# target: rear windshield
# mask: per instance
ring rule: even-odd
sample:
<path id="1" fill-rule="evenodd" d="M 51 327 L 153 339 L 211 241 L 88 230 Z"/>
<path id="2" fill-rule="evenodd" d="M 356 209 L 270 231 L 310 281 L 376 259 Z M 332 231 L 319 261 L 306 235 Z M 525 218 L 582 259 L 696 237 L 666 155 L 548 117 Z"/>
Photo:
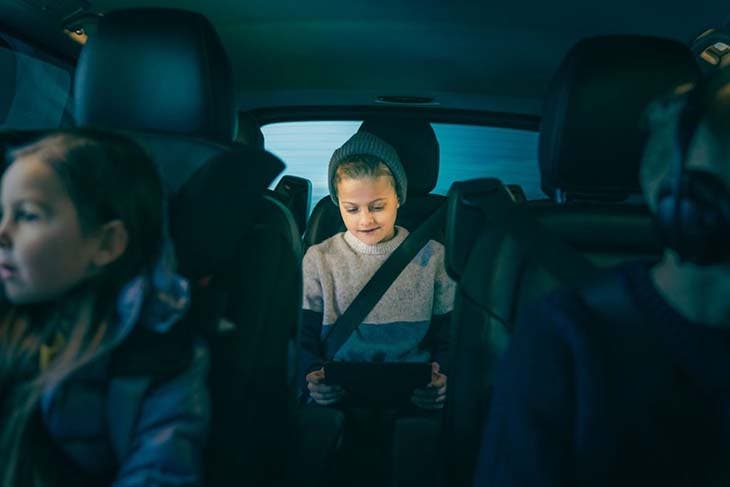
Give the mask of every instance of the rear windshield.
<path id="1" fill-rule="evenodd" d="M 540 185 L 537 158 L 538 132 L 523 130 L 469 125 L 433 123 L 433 127 L 440 145 L 440 170 L 435 193 L 445 195 L 453 182 L 485 177 L 496 177 L 506 184 L 519 184 L 523 189 L 528 199 L 544 198 Z M 263 127 L 266 149 L 280 157 L 287 165 L 285 173 L 307 178 L 312 181 L 313 193 L 312 207 L 322 198 L 328 194 L 327 166 L 332 153 L 357 131 L 361 121 L 318 121 L 314 122 L 291 122 L 270 124 Z"/>

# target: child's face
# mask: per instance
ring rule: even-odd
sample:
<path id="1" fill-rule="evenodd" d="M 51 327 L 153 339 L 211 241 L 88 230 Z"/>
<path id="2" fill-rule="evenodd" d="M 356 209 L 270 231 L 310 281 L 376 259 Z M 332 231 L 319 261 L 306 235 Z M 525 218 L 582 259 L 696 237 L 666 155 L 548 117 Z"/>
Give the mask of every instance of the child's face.
<path id="1" fill-rule="evenodd" d="M 83 280 L 92 272 L 95 252 L 98 248 L 97 237 L 84 235 L 76 209 L 61 181 L 50 165 L 43 161 L 40 155 L 31 154 L 18 158 L 7 170 L 0 185 L 0 200 L 2 208 L 2 219 L 0 223 L 0 277 L 9 301 L 16 304 L 26 304 L 46 301 L 56 298 Z"/>
<path id="2" fill-rule="evenodd" d="M 396 192 L 393 186 L 391 177 L 385 176 L 380 176 L 376 178 L 361 178 L 357 179 L 347 178 L 341 179 L 337 186 L 340 213 L 347 229 L 362 242 L 371 245 L 386 241 L 392 238 L 395 233 L 395 222 L 399 205 Z"/>

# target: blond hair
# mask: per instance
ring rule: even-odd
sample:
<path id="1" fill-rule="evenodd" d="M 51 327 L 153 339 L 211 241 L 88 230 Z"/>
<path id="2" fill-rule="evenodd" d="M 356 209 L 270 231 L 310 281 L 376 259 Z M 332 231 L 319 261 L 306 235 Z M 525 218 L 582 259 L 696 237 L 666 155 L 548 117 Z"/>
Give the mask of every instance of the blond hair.
<path id="1" fill-rule="evenodd" d="M 383 176 L 388 178 L 394 190 L 397 190 L 396 181 L 394 176 L 388 166 L 376 156 L 366 155 L 358 155 L 350 156 L 339 164 L 335 173 L 334 182 L 335 190 L 341 181 L 346 178 L 355 179 L 362 179 L 367 178 L 376 179 Z"/>

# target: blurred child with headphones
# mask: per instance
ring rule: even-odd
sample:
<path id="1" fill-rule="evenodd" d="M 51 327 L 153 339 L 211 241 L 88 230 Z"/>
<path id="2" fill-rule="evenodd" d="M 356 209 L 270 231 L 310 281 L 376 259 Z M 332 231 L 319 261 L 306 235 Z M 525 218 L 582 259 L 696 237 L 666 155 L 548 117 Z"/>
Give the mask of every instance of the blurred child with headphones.
<path id="1" fill-rule="evenodd" d="M 730 68 L 724 68 L 695 84 L 681 87 L 667 100 L 655 103 L 648 112 L 651 134 L 641 166 L 642 188 L 665 249 L 661 262 L 633 262 L 605 274 L 583 289 L 566 289 L 553 293 L 523 313 L 497 381 L 475 484 L 510 486 L 622 485 L 703 486 L 730 485 Z"/>

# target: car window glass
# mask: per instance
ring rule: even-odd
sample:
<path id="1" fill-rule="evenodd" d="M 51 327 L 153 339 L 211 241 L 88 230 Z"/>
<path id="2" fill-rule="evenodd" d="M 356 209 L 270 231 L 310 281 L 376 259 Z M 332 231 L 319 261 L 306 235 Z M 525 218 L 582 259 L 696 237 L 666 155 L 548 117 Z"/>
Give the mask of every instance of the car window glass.
<path id="1" fill-rule="evenodd" d="M 468 125 L 435 123 L 433 127 L 440 144 L 440 173 L 434 193 L 445 195 L 453 182 L 483 177 L 497 177 L 507 184 L 519 184 L 524 190 L 528 199 L 538 199 L 544 197 L 540 187 L 537 153 L 538 133 L 533 131 Z M 313 188 L 313 206 L 328 193 L 327 166 L 333 152 L 356 132 L 362 122 L 356 121 L 313 121 L 309 122 L 290 122 L 269 124 L 262 127 L 266 149 L 280 157 L 287 165 L 285 173 L 311 179 Z"/>

